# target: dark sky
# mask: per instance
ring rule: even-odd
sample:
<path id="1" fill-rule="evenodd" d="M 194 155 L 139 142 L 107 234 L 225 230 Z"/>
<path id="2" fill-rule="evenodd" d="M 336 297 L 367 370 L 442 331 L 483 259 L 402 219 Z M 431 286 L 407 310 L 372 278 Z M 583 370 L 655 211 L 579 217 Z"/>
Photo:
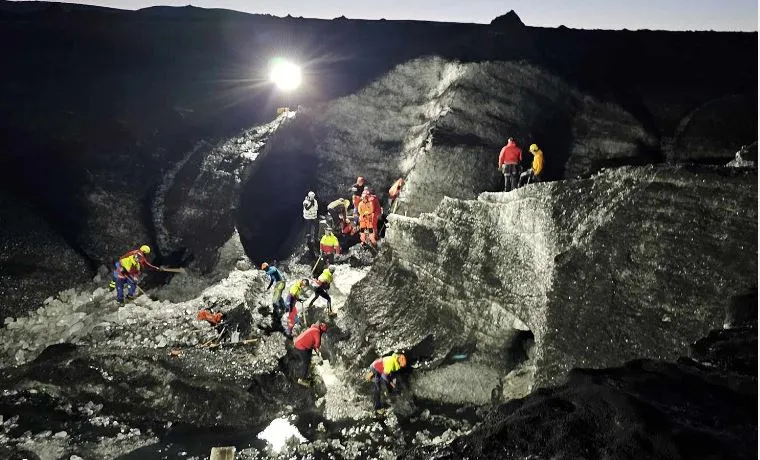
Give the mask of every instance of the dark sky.
<path id="1" fill-rule="evenodd" d="M 370 19 L 407 19 L 452 22 L 487 23 L 513 8 L 526 25 L 553 27 L 561 25 L 573 28 L 592 29 L 631 29 L 749 31 L 757 31 L 758 17 L 758 0 L 506 0 L 217 0 L 115 0 L 93 1 L 84 0 L 71 2 L 127 9 L 137 9 L 156 5 L 179 6 L 191 5 L 206 8 L 223 8 L 254 13 L 265 13 L 281 16 L 288 15 L 330 19 L 341 16 Z"/>

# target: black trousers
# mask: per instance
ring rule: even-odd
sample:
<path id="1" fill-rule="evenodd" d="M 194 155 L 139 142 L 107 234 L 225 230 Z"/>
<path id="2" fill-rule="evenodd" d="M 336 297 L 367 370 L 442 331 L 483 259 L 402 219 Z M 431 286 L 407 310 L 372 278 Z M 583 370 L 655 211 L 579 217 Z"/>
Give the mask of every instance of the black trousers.
<path id="1" fill-rule="evenodd" d="M 319 219 L 304 219 L 306 223 L 306 239 L 307 243 L 311 243 L 315 242 L 318 234 L 319 223 Z"/>
<path id="2" fill-rule="evenodd" d="M 314 291 L 314 296 L 309 303 L 308 307 L 311 308 L 314 303 L 319 296 L 326 299 L 328 303 L 328 308 L 331 308 L 331 299 L 328 293 L 326 288 L 323 286 L 318 286 Z"/>
<path id="3" fill-rule="evenodd" d="M 518 188 L 519 177 L 520 173 L 520 169 L 519 165 L 515 164 L 504 164 L 502 172 L 504 176 L 504 191 L 507 192 Z"/>
<path id="4" fill-rule="evenodd" d="M 373 397 L 374 409 L 380 409 L 382 406 L 382 394 L 383 388 L 390 388 L 389 383 L 382 379 L 381 374 L 373 368 L 372 369 L 373 377 Z"/>
<path id="5" fill-rule="evenodd" d="M 295 352 L 298 357 L 300 361 L 300 370 L 299 377 L 304 379 L 307 377 L 312 357 L 313 349 L 302 350 L 294 347 Z"/>

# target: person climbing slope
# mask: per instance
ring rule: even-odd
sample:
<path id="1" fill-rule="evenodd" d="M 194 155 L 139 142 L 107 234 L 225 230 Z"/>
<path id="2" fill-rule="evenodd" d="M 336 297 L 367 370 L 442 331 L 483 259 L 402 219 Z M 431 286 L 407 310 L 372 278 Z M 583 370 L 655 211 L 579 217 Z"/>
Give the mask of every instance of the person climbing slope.
<path id="1" fill-rule="evenodd" d="M 382 408 L 381 394 L 384 386 L 389 391 L 395 388 L 394 380 L 397 372 L 406 366 L 407 362 L 404 354 L 393 353 L 391 356 L 383 357 L 376 359 L 371 365 L 369 369 L 368 378 L 373 381 L 373 395 L 374 409 L 377 411 Z"/>
<path id="2" fill-rule="evenodd" d="M 152 249 L 147 245 L 143 245 L 138 249 L 129 251 L 120 257 L 114 264 L 113 279 L 109 285 L 116 288 L 116 299 L 118 303 L 123 304 L 124 300 L 124 284 L 127 284 L 128 288 L 127 298 L 130 300 L 134 298 L 143 267 L 158 271 L 163 270 L 151 264 L 147 259 L 146 255 L 150 253 Z"/>
<path id="3" fill-rule="evenodd" d="M 286 310 L 288 313 L 287 322 L 285 330 L 287 336 L 292 336 L 292 330 L 299 321 L 298 316 L 298 310 L 295 304 L 299 301 L 303 302 L 307 297 L 306 288 L 310 284 L 308 278 L 303 278 L 305 279 L 298 280 L 293 283 L 289 289 L 286 300 Z"/>
<path id="4" fill-rule="evenodd" d="M 510 137 L 508 140 L 506 145 L 501 149 L 498 160 L 498 168 L 504 176 L 504 191 L 507 192 L 517 188 L 518 186 L 518 179 L 520 171 L 520 163 L 522 159 L 522 151 L 517 145 L 514 139 Z"/>
<path id="5" fill-rule="evenodd" d="M 327 305 L 328 315 L 333 315 L 331 304 L 331 297 L 327 291 L 329 290 L 333 281 L 333 276 L 336 269 L 335 265 L 331 265 L 323 270 L 322 274 L 318 277 L 314 294 L 307 307 L 311 308 L 318 297 L 324 297 L 327 301 Z"/>
<path id="6" fill-rule="evenodd" d="M 389 195 L 389 200 L 388 215 L 396 212 L 397 205 L 397 201 L 400 195 L 402 189 L 405 183 L 403 178 L 398 178 L 390 188 L 388 193 Z"/>
<path id="7" fill-rule="evenodd" d="M 331 265 L 334 261 L 334 256 L 341 253 L 341 248 L 338 240 L 331 228 L 326 228 L 323 236 L 320 241 L 320 248 L 322 259 L 326 265 Z"/>
<path id="8" fill-rule="evenodd" d="M 322 334 L 327 331 L 327 325 L 322 322 L 317 322 L 299 335 L 294 341 L 294 349 L 300 360 L 300 371 L 297 383 L 305 386 L 309 386 L 307 379 L 313 351 L 315 351 L 321 356 L 320 351 Z"/>
<path id="9" fill-rule="evenodd" d="M 270 282 L 266 289 L 269 290 L 274 283 L 274 289 L 272 299 L 272 306 L 274 307 L 276 314 L 279 310 L 281 312 L 285 310 L 286 305 L 282 297 L 282 294 L 285 288 L 286 281 L 284 276 L 278 268 L 274 266 L 271 266 L 265 262 L 261 264 L 261 269 L 270 277 Z"/>
<path id="10" fill-rule="evenodd" d="M 544 157 L 543 153 L 536 144 L 532 144 L 529 148 L 529 152 L 533 155 L 532 167 L 527 171 L 521 174 L 520 177 L 519 186 L 527 185 L 533 182 L 541 182 L 541 175 L 544 168 Z"/>

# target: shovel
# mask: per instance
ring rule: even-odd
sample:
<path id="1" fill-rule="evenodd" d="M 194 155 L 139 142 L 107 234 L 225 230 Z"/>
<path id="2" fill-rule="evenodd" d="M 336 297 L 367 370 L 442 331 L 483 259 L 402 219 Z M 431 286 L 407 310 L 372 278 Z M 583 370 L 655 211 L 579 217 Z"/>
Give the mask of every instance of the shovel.
<path id="1" fill-rule="evenodd" d="M 185 269 L 183 268 L 176 268 L 164 267 L 160 267 L 160 271 L 166 272 L 177 273 L 185 273 Z"/>

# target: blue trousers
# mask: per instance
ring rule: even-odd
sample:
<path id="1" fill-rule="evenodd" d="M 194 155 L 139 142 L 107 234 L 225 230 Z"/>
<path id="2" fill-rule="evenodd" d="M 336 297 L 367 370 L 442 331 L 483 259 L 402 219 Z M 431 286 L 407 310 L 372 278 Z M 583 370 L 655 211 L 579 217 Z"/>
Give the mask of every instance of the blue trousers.
<path id="1" fill-rule="evenodd" d="M 123 276 L 121 273 L 121 266 L 118 261 L 115 265 L 115 269 L 113 272 L 113 277 L 116 287 L 116 300 L 119 302 L 123 302 L 124 298 L 124 284 L 127 284 L 128 288 L 128 294 L 130 297 L 134 297 L 136 292 L 137 284 L 131 277 Z"/>

